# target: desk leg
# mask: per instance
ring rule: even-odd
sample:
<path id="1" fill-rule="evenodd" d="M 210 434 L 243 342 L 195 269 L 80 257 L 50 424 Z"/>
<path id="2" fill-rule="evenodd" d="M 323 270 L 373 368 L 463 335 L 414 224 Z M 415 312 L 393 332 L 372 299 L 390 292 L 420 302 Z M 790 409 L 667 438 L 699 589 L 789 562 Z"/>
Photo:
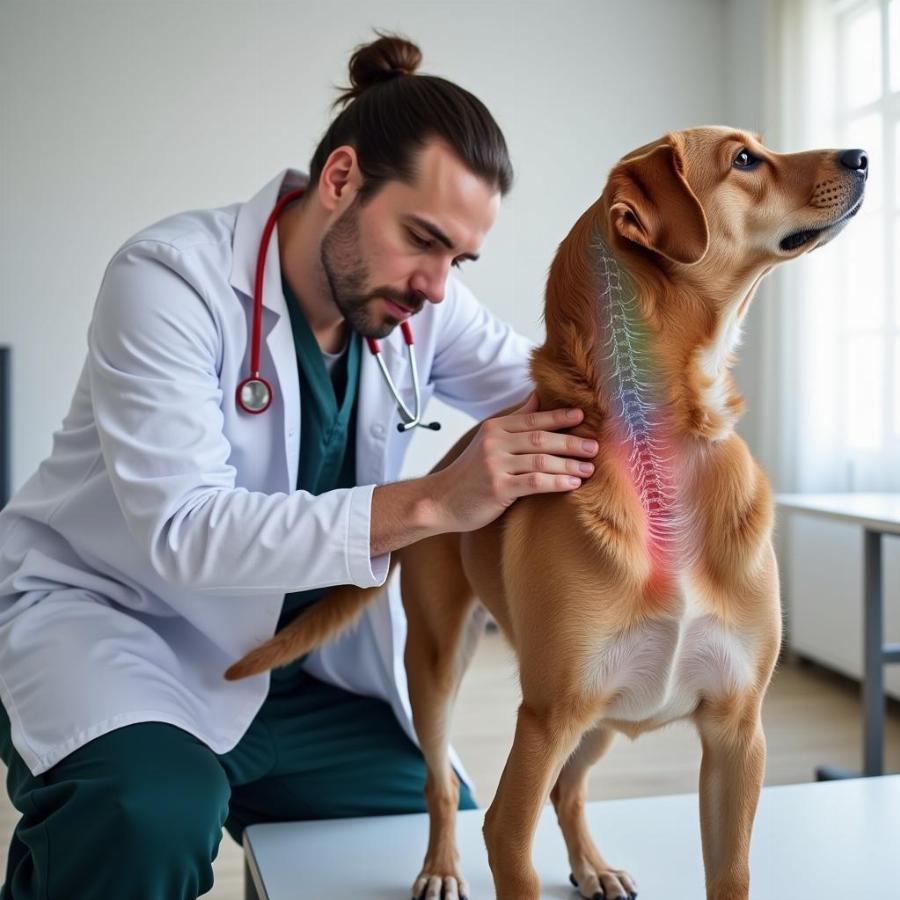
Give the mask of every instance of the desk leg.
<path id="1" fill-rule="evenodd" d="M 865 604 L 864 627 L 864 677 L 862 689 L 864 716 L 863 771 L 864 776 L 878 776 L 883 774 L 883 760 L 885 705 L 884 682 L 884 634 L 882 560 L 882 537 L 880 533 L 866 529 L 864 536 L 864 600 Z"/>
<path id="2" fill-rule="evenodd" d="M 862 701 L 863 709 L 863 773 L 854 772 L 831 766 L 821 766 L 816 768 L 816 779 L 820 781 L 883 775 L 885 717 L 884 664 L 889 660 L 893 661 L 893 653 L 886 654 L 884 634 L 882 559 L 882 534 L 865 528 L 864 533 L 864 579 L 863 592 L 864 612 Z"/>
<path id="3" fill-rule="evenodd" d="M 245 858 L 244 873 L 244 881 L 245 887 L 244 896 L 245 900 L 260 900 L 248 863 Z"/>

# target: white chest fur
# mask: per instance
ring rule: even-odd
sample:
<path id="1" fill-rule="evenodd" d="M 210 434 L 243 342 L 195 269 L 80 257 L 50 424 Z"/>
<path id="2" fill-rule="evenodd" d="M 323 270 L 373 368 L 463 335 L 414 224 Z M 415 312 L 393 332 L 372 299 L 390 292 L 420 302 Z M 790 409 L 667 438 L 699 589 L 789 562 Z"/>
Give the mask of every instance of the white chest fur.
<path id="1" fill-rule="evenodd" d="M 702 699 L 723 696 L 746 687 L 753 679 L 751 642 L 744 636 L 726 627 L 703 607 L 687 578 L 682 578 L 682 608 L 670 617 L 655 620 L 610 638 L 592 660 L 588 683 L 602 695 L 610 698 L 610 704 L 603 717 L 637 723 L 661 725 L 690 715 Z"/>

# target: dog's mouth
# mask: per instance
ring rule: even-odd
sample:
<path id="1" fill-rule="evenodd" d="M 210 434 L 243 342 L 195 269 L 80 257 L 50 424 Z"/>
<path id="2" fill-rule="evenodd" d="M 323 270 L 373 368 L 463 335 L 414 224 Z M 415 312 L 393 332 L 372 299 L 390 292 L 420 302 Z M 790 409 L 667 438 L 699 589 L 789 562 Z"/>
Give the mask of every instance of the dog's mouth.
<path id="1" fill-rule="evenodd" d="M 833 230 L 833 234 L 829 236 L 829 240 L 836 234 L 839 227 L 844 225 L 851 218 L 856 215 L 861 208 L 864 196 L 862 192 L 854 203 L 839 219 L 824 226 L 808 229 L 799 230 L 786 235 L 779 243 L 779 247 L 782 251 L 789 252 L 808 244 L 826 232 Z"/>

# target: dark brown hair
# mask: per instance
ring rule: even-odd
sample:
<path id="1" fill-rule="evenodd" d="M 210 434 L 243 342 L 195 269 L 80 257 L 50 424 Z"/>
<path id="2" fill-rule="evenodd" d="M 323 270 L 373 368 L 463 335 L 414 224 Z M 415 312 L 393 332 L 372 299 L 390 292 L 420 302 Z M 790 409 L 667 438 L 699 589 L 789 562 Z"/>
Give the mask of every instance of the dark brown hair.
<path id="1" fill-rule="evenodd" d="M 377 32 L 380 36 L 374 42 L 357 47 L 349 62 L 350 84 L 334 103 L 345 107 L 332 123 L 317 147 L 310 164 L 310 183 L 316 186 L 326 161 L 333 150 L 342 145 L 353 145 L 365 181 L 360 191 L 360 199 L 364 202 L 372 197 L 385 182 L 395 179 L 412 184 L 415 176 L 415 156 L 431 138 L 443 139 L 469 169 L 505 195 L 512 186 L 513 172 L 505 140 L 499 126 L 481 101 L 468 91 L 440 77 L 415 74 L 423 56 L 416 45 L 401 37 Z"/>

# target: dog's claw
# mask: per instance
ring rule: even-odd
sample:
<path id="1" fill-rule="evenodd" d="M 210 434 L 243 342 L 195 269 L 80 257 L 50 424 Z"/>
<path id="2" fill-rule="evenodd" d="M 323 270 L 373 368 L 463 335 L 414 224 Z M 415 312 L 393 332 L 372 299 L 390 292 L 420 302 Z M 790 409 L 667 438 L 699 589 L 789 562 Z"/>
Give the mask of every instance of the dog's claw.
<path id="1" fill-rule="evenodd" d="M 572 885 L 576 888 L 578 888 L 578 883 L 573 873 L 570 872 L 569 876 L 569 880 Z"/>

